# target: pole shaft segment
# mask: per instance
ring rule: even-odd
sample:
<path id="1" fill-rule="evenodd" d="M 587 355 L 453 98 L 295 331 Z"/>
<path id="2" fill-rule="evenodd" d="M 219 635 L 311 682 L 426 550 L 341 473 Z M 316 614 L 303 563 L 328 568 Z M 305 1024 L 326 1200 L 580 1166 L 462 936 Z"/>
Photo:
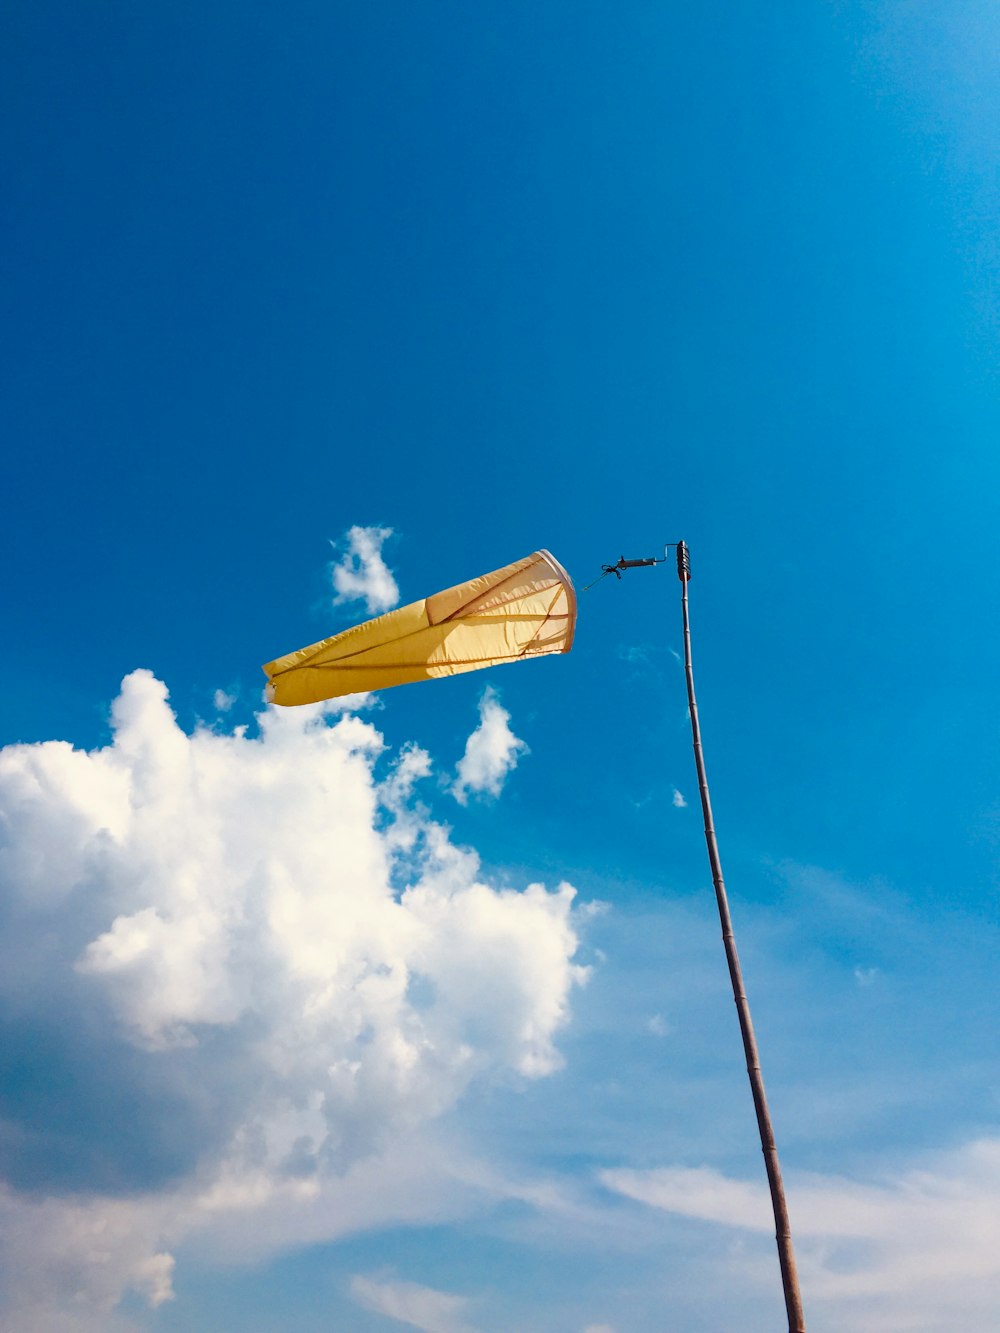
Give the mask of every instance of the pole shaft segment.
<path id="1" fill-rule="evenodd" d="M 678 548 L 678 570 L 682 583 L 682 600 L 685 668 L 693 744 L 704 823 L 705 837 L 722 930 L 722 934 L 738 1015 L 769 1185 L 775 1222 L 777 1246 L 790 1333 L 805 1333 L 806 1328 L 788 1215 L 777 1150 L 764 1087 L 758 1050 L 735 941 L 713 821 L 694 687 L 688 602 L 689 563 L 686 545 L 682 541 Z"/>

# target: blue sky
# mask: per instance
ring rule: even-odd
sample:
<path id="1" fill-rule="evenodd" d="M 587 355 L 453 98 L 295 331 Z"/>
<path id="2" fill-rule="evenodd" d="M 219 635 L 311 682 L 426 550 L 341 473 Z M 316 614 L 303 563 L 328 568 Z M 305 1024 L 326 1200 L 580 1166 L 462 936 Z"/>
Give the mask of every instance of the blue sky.
<path id="1" fill-rule="evenodd" d="M 988 1327 L 1000 1306 L 1000 1084 L 996 1056 L 998 417 L 998 18 L 989 3 L 704 5 L 504 3 L 93 6 L 14 1 L 0 14 L 0 150 L 3 166 L 4 675 L 0 706 L 0 870 L 3 924 L 0 1243 L 12 1329 L 242 1330 L 615 1333 L 779 1327 L 781 1300 L 752 1113 L 701 838 L 684 698 L 677 581 L 669 565 L 582 593 L 577 643 L 569 657 L 387 693 L 349 717 L 267 718 L 259 664 L 367 616 L 364 599 L 335 603 L 331 570 L 350 557 L 351 527 L 392 530 L 376 542 L 405 602 L 548 546 L 583 587 L 606 562 L 688 540 L 699 703 L 724 861 L 785 1169 L 811 1330 Z M 456 768 L 474 734 L 498 767 L 455 800 Z"/>

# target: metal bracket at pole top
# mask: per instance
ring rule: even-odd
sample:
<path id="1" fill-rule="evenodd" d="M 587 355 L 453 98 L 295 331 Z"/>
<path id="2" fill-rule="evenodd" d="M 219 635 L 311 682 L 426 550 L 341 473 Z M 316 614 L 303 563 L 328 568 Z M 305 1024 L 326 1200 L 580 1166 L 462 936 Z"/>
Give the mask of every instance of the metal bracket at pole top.
<path id="1" fill-rule="evenodd" d="M 683 582 L 689 582 L 691 576 L 689 551 L 685 542 L 682 540 L 675 543 L 667 543 L 664 547 L 664 555 L 660 557 L 651 557 L 628 560 L 622 555 L 617 563 L 603 565 L 601 575 L 592 583 L 585 586 L 584 592 L 608 575 L 613 574 L 617 580 L 621 579 L 623 570 L 634 568 L 654 566 L 666 562 L 669 549 L 676 549 L 678 578 Z"/>

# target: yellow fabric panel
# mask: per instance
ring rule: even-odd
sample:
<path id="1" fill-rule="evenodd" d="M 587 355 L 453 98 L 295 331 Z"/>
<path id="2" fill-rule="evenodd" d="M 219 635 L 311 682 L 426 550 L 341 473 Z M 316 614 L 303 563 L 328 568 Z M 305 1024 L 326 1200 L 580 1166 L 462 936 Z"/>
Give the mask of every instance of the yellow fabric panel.
<path id="1" fill-rule="evenodd" d="M 569 576 L 548 552 L 543 550 L 503 568 L 398 609 L 268 663 L 264 667 L 275 703 L 296 705 L 459 673 L 529 657 L 570 651 L 576 620 L 576 596 Z"/>

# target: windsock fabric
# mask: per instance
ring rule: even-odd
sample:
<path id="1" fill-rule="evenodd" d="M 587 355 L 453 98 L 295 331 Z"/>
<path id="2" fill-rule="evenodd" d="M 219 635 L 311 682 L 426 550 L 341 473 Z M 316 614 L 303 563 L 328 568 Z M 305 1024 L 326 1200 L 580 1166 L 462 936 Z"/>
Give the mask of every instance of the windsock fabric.
<path id="1" fill-rule="evenodd" d="M 264 665 L 272 700 L 279 705 L 297 705 L 456 674 L 531 657 L 568 652 L 572 645 L 576 619 L 576 594 L 568 574 L 548 551 L 540 550 L 517 562 L 383 615 Z"/>

